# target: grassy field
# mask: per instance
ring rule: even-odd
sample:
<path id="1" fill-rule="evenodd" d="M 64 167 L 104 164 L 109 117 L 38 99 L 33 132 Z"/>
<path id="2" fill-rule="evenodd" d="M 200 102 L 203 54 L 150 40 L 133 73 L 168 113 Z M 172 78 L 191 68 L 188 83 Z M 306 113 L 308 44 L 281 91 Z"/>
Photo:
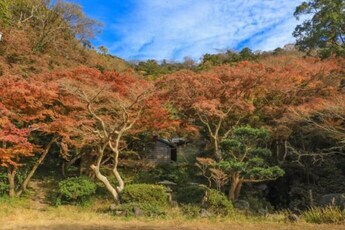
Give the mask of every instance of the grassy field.
<path id="1" fill-rule="evenodd" d="M 184 218 L 177 212 L 172 211 L 168 217 L 156 219 L 144 218 L 132 218 L 116 217 L 106 212 L 102 211 L 101 205 L 99 206 L 78 207 L 74 206 L 47 207 L 35 206 L 34 202 L 27 200 L 16 200 L 0 199 L 0 229 L 65 229 L 69 230 L 90 229 L 117 229 L 121 230 L 140 229 L 148 230 L 173 229 L 193 230 L 206 229 L 215 229 L 219 230 L 232 229 L 258 230 L 283 229 L 298 229 L 302 230 L 315 229 L 325 229 L 330 230 L 345 229 L 344 225 L 314 225 L 306 223 L 302 220 L 297 223 L 287 223 L 284 219 L 284 215 L 270 215 L 265 218 L 249 218 L 242 215 L 237 215 L 231 218 L 189 219 Z"/>

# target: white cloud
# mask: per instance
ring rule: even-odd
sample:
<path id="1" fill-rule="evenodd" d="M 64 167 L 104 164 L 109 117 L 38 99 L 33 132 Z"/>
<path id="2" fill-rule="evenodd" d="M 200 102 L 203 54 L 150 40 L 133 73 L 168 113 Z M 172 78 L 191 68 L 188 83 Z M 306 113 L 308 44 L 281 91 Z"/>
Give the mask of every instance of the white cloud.
<path id="1" fill-rule="evenodd" d="M 202 54 L 217 52 L 217 49 L 238 49 L 248 46 L 255 50 L 270 50 L 293 41 L 291 33 L 297 23 L 292 14 L 295 8 L 303 0 L 195 0 L 135 0 L 133 7 L 133 11 L 112 23 L 112 29 L 117 32 L 113 43 L 108 45 L 112 53 L 126 59 L 156 59 L 181 60 L 185 55 L 194 58 L 199 58 Z"/>

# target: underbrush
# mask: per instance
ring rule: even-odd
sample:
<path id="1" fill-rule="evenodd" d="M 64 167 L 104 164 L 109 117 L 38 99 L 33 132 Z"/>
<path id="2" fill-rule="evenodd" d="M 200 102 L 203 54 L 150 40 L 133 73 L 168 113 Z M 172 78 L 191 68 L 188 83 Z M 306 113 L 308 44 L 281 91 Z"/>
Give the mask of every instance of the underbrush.
<path id="1" fill-rule="evenodd" d="M 90 200 L 91 196 L 92 195 L 96 193 L 97 185 L 87 177 L 76 177 L 74 178 L 70 178 L 60 181 L 58 185 L 59 188 L 58 193 L 56 199 L 54 203 L 56 205 L 60 205 L 64 203 L 67 204 L 86 204 Z"/>
<path id="2" fill-rule="evenodd" d="M 168 195 L 165 188 L 161 185 L 145 184 L 132 184 L 125 187 L 121 194 L 121 205 L 118 206 L 112 209 L 117 215 L 130 216 L 146 216 L 150 217 L 165 216 L 169 205 L 168 200 Z"/>
<path id="3" fill-rule="evenodd" d="M 178 203 L 182 204 L 182 209 L 188 216 L 192 217 L 196 216 L 197 209 L 200 213 L 202 209 L 203 209 L 210 213 L 204 213 L 205 215 L 222 216 L 227 216 L 233 213 L 234 210 L 232 202 L 228 200 L 224 194 L 216 190 L 207 188 L 203 186 L 197 185 L 188 185 L 190 186 L 181 187 L 177 189 L 176 194 L 176 199 Z"/>
<path id="4" fill-rule="evenodd" d="M 341 209 L 335 206 L 326 206 L 328 207 L 318 208 L 311 208 L 305 212 L 304 213 L 303 215 L 306 222 L 320 224 L 345 224 L 345 210 L 341 210 Z"/>

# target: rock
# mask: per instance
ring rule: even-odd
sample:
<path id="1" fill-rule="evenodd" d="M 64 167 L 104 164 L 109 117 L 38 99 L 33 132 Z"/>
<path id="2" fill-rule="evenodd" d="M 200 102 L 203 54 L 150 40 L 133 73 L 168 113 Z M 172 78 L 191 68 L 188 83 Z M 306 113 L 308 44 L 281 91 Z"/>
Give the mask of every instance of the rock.
<path id="1" fill-rule="evenodd" d="M 262 190 L 260 191 L 264 191 L 267 190 L 268 186 L 265 184 L 259 184 L 261 185 L 257 185 L 257 189 Z"/>
<path id="2" fill-rule="evenodd" d="M 258 210 L 258 214 L 260 214 L 262 216 L 266 217 L 268 214 L 268 210 L 266 209 L 261 208 L 259 209 Z"/>
<path id="3" fill-rule="evenodd" d="M 287 216 L 287 220 L 294 223 L 295 222 L 299 221 L 299 217 L 295 214 L 290 214 Z"/>
<path id="4" fill-rule="evenodd" d="M 200 217 L 205 218 L 213 216 L 205 209 L 201 209 L 200 212 Z"/>
<path id="5" fill-rule="evenodd" d="M 244 200 L 237 200 L 234 202 L 234 206 L 236 209 L 243 210 L 249 210 L 250 206 L 249 202 L 248 202 Z"/>
<path id="6" fill-rule="evenodd" d="M 135 207 L 133 208 L 134 214 L 136 217 L 143 216 L 144 214 L 143 210 L 139 209 L 141 208 Z"/>
<path id="7" fill-rule="evenodd" d="M 320 206 L 330 206 L 328 205 L 336 206 L 343 210 L 345 209 L 345 193 L 335 193 L 331 194 L 327 194 L 321 197 L 320 203 L 319 201 Z"/>

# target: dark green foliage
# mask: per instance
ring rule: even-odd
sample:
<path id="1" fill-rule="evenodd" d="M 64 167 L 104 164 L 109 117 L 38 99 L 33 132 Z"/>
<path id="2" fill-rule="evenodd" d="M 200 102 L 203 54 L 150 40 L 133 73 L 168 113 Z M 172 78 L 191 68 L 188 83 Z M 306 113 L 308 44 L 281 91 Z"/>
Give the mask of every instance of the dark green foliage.
<path id="1" fill-rule="evenodd" d="M 277 178 L 284 175 L 284 171 L 278 166 L 270 166 L 270 158 L 272 155 L 271 151 L 267 148 L 262 147 L 266 144 L 270 136 L 268 130 L 261 128 L 255 128 L 248 126 L 240 126 L 233 129 L 232 135 L 231 139 L 226 139 L 221 142 L 221 147 L 223 159 L 215 165 L 217 167 L 226 173 L 231 180 L 231 185 L 229 193 L 229 199 L 234 200 L 239 199 L 242 183 L 253 183 L 278 179 Z"/>
<path id="2" fill-rule="evenodd" d="M 239 53 L 235 52 L 229 50 L 224 53 L 214 54 L 205 54 L 202 59 L 202 62 L 199 68 L 204 69 L 212 66 L 216 66 L 224 64 L 229 64 L 238 62 L 243 61 L 252 61 L 257 60 L 260 56 L 259 54 L 255 54 L 248 48 L 243 48 Z"/>
<path id="3" fill-rule="evenodd" d="M 249 126 L 235 127 L 231 139 L 227 139 L 221 142 L 224 158 L 225 159 L 217 164 L 220 168 L 231 173 L 232 172 L 240 172 L 244 179 L 269 180 L 283 175 L 284 171 L 280 167 L 276 166 L 270 167 L 268 164 L 267 157 L 273 155 L 269 149 L 260 147 L 260 143 L 265 143 L 269 138 L 269 134 L 267 130 L 253 128 Z"/>
<path id="4" fill-rule="evenodd" d="M 18 190 L 25 179 L 27 175 L 31 165 L 31 161 L 26 161 L 24 166 L 23 166 L 17 170 L 15 175 L 15 179 L 16 185 L 15 183 L 15 188 L 16 192 Z M 7 174 L 7 171 L 5 167 L 0 167 L 0 196 L 3 195 L 8 194 L 9 192 L 9 186 Z"/>
<path id="5" fill-rule="evenodd" d="M 207 190 L 207 202 L 206 200 L 207 210 L 215 215 L 226 216 L 232 213 L 233 211 L 233 206 L 232 202 L 228 200 L 224 194 L 214 189 L 211 189 Z"/>
<path id="6" fill-rule="evenodd" d="M 60 201 L 58 198 L 57 203 L 57 204 L 61 202 L 72 203 L 83 203 L 89 199 L 91 195 L 95 194 L 97 187 L 95 183 L 88 178 L 86 177 L 76 177 L 74 178 L 69 178 L 65 180 L 59 182 L 59 195 Z"/>
<path id="7" fill-rule="evenodd" d="M 134 68 L 141 74 L 145 76 L 149 79 L 154 79 L 161 75 L 168 74 L 184 69 L 196 70 L 197 66 L 195 62 L 190 58 L 186 57 L 183 62 L 179 63 L 180 62 L 168 62 L 164 60 L 160 63 L 155 60 L 152 60 L 142 61 L 135 65 Z"/>
<path id="8" fill-rule="evenodd" d="M 184 205 L 190 205 L 185 207 L 186 211 L 195 212 L 195 208 L 190 207 L 194 205 L 205 208 L 209 212 L 215 215 L 225 216 L 231 214 L 233 210 L 232 202 L 228 200 L 224 194 L 214 189 L 209 189 L 203 186 L 193 185 L 188 185 L 190 186 L 182 187 L 177 190 L 176 199 L 178 202 Z"/>
<path id="9" fill-rule="evenodd" d="M 334 54 L 341 56 L 345 56 L 345 0 L 310 0 L 304 2 L 296 8 L 294 15 L 298 18 L 302 15 L 312 15 L 312 17 L 296 27 L 293 34 L 297 39 L 296 45 L 303 51 L 310 51 L 317 49 L 322 57 L 328 57 Z"/>
<path id="10" fill-rule="evenodd" d="M 273 209 L 272 205 L 262 197 L 251 196 L 247 196 L 245 199 L 249 204 L 250 209 L 253 211 L 257 212 L 261 210 L 264 210 L 269 211 Z"/>
<path id="11" fill-rule="evenodd" d="M 8 194 L 9 188 L 8 180 L 7 175 L 6 173 L 2 172 L 0 174 L 0 196 L 2 196 L 6 194 Z"/>
<path id="12" fill-rule="evenodd" d="M 146 184 L 133 184 L 125 187 L 121 194 L 121 202 L 126 203 L 138 203 L 156 205 L 163 206 L 167 206 L 168 204 L 168 195 L 166 192 L 166 188 L 160 185 Z"/>
<path id="13" fill-rule="evenodd" d="M 189 185 L 185 186 L 182 186 L 178 188 L 177 187 L 176 194 L 175 199 L 176 199 L 178 203 L 187 204 L 196 204 L 200 205 L 205 195 L 205 191 L 208 189 L 206 187 L 197 185 Z"/>
<path id="14" fill-rule="evenodd" d="M 271 151 L 267 148 L 259 147 L 263 144 L 268 141 L 270 136 L 268 130 L 261 128 L 259 129 L 248 126 L 243 126 L 234 128 L 232 138 L 223 140 L 221 143 L 221 147 L 223 151 L 224 160 L 218 163 L 218 167 L 231 174 L 236 172 L 240 172 L 242 179 L 248 182 L 266 180 L 270 180 L 281 176 L 285 173 L 279 166 L 269 166 L 268 158 L 272 155 Z"/>
<path id="15" fill-rule="evenodd" d="M 135 182 L 140 183 L 156 183 L 165 180 L 171 181 L 178 184 L 182 184 L 187 182 L 190 178 L 188 171 L 188 168 L 185 166 L 180 166 L 173 164 L 164 164 L 166 165 L 162 165 L 155 167 L 155 168 L 148 171 L 141 171 L 134 180 Z"/>
<path id="16" fill-rule="evenodd" d="M 142 61 L 136 64 L 134 64 L 134 68 L 141 74 L 145 76 L 149 79 L 156 79 L 158 76 L 175 72 L 185 69 L 195 71 L 199 71 L 203 70 L 208 69 L 213 66 L 219 66 L 219 65 L 236 63 L 242 61 L 254 61 L 260 59 L 260 54 L 256 54 L 252 52 L 249 48 L 243 48 L 240 52 L 236 52 L 228 50 L 226 52 L 214 54 L 207 54 L 203 55 L 201 63 L 197 64 L 194 60 L 188 57 L 184 58 L 183 62 L 168 62 L 164 60 L 160 63 L 155 60 Z"/>
<path id="17" fill-rule="evenodd" d="M 166 214 L 164 210 L 168 207 L 168 195 L 166 191 L 166 188 L 160 185 L 146 184 L 132 184 L 125 187 L 121 194 L 121 205 L 114 210 L 119 211 L 123 211 L 126 216 L 135 216 L 135 209 L 140 209 L 143 213 L 144 216 L 151 216 L 149 217 L 158 216 L 163 216 Z"/>

